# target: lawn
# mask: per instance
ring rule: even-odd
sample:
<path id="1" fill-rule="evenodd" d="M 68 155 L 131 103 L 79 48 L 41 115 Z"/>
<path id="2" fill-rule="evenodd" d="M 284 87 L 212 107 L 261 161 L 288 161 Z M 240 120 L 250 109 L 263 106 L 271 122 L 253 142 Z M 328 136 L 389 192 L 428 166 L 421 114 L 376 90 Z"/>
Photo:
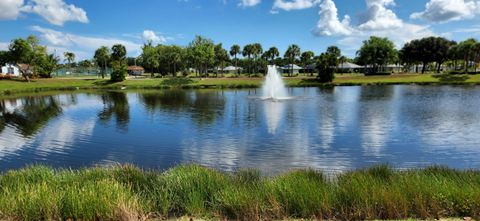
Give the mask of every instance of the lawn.
<path id="1" fill-rule="evenodd" d="M 134 89 L 165 88 L 177 86 L 187 88 L 255 88 L 261 86 L 263 78 L 193 78 L 189 83 L 178 85 L 171 85 L 162 83 L 166 78 L 132 78 L 122 82 L 116 83 L 112 83 L 108 81 L 93 77 L 91 78 L 63 78 L 41 79 L 34 79 L 29 83 L 22 80 L 0 80 L 0 95 L 5 95 L 22 92 L 26 93 L 33 92 L 59 90 L 96 89 L 114 89 L 125 88 Z M 382 84 L 480 84 L 480 75 L 447 75 L 417 74 L 401 74 L 386 76 L 364 76 L 356 74 L 347 74 L 343 75 L 337 75 L 333 83 L 328 85 L 359 85 Z M 286 85 L 291 87 L 314 86 L 322 86 L 323 84 L 317 82 L 315 78 L 307 77 L 294 77 L 290 78 L 285 78 Z"/>

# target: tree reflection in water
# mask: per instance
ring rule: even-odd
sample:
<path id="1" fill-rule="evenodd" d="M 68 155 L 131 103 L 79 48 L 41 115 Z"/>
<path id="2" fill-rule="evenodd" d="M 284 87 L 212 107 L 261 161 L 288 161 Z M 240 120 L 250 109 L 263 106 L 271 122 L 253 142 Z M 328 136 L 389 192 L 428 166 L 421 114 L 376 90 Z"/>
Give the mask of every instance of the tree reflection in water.
<path id="1" fill-rule="evenodd" d="M 127 95 L 126 93 L 122 92 L 111 91 L 111 92 L 102 93 L 100 96 L 104 106 L 102 110 L 98 114 L 101 123 L 106 123 L 111 120 L 111 118 L 115 116 L 117 128 L 124 130 L 128 130 L 128 124 L 130 120 L 129 105 Z"/>
<path id="2" fill-rule="evenodd" d="M 7 102 L 15 102 L 17 101 L 0 100 L 0 133 L 4 129 L 6 125 L 10 125 L 17 129 L 20 134 L 25 137 L 29 137 L 37 133 L 42 128 L 52 119 L 58 116 L 62 113 L 62 108 L 57 98 L 50 96 L 44 97 L 26 97 L 21 100 L 21 105 L 13 110 L 7 110 Z"/>

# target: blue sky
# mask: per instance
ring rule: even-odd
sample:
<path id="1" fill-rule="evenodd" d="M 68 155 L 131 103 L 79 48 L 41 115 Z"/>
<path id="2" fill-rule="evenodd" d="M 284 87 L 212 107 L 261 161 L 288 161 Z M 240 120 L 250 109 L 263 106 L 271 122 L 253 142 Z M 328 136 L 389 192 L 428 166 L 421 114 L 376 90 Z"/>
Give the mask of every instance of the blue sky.
<path id="1" fill-rule="evenodd" d="M 158 0 L 100 0 L 96 1 L 78 0 L 0 0 L 0 12 L 0 50 L 6 50 L 11 39 L 32 34 L 39 36 L 43 44 L 47 45 L 50 51 L 55 51 L 60 55 L 65 51 L 73 51 L 79 59 L 91 58 L 95 49 L 102 45 L 110 46 L 116 43 L 126 44 L 130 56 L 140 55 L 140 47 L 145 41 L 152 40 L 156 43 L 186 45 L 197 35 L 202 35 L 224 45 L 228 49 L 233 44 L 243 45 L 256 42 L 261 43 L 265 49 L 271 46 L 277 46 L 282 53 L 289 44 L 298 44 L 302 50 L 311 50 L 318 54 L 330 45 L 337 45 L 349 56 L 354 56 L 362 41 L 373 35 L 388 37 L 400 47 L 406 42 L 412 39 L 435 35 L 442 36 L 459 41 L 471 37 L 480 38 L 480 0 Z"/>

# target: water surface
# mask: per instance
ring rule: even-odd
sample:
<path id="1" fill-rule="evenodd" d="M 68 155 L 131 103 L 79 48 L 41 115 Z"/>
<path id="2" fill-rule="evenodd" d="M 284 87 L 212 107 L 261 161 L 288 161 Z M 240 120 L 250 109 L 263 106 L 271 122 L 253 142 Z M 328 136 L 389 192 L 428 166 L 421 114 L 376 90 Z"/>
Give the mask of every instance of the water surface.
<path id="1" fill-rule="evenodd" d="M 167 169 L 180 163 L 194 162 L 228 171 L 240 168 L 256 168 L 268 173 L 274 173 L 290 169 L 307 167 L 330 171 L 344 171 L 384 163 L 400 168 L 412 168 L 438 164 L 458 168 L 480 168 L 480 86 L 366 86 L 362 87 L 338 87 L 334 89 L 300 88 L 289 89 L 289 93 L 303 99 L 273 102 L 249 98 L 259 96 L 262 90 L 170 90 L 125 92 L 117 91 L 33 96 L 0 101 L 0 171 L 38 163 L 59 167 L 79 167 L 120 163 L 132 163 L 144 168 Z"/>

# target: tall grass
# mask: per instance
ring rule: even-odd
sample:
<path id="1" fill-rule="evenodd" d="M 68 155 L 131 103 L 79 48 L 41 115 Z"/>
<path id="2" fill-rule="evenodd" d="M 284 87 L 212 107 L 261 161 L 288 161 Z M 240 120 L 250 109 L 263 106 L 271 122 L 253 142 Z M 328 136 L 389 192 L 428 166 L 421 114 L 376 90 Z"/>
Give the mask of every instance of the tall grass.
<path id="1" fill-rule="evenodd" d="M 297 170 L 271 177 L 262 176 L 260 172 L 255 170 L 242 170 L 232 174 L 224 173 L 197 165 L 180 165 L 164 172 L 142 170 L 131 165 L 108 168 L 87 168 L 78 170 L 54 169 L 43 166 L 33 166 L 18 170 L 10 171 L 0 175 L 0 220 L 135 220 L 150 217 L 164 218 L 188 215 L 197 217 L 248 220 L 283 219 L 288 218 L 355 220 L 372 219 L 432 219 L 446 217 L 461 217 L 465 216 L 480 217 L 480 172 L 455 170 L 444 167 L 434 167 L 404 171 L 396 171 L 385 165 L 340 174 L 334 179 L 328 179 L 320 172 L 309 170 Z"/>

